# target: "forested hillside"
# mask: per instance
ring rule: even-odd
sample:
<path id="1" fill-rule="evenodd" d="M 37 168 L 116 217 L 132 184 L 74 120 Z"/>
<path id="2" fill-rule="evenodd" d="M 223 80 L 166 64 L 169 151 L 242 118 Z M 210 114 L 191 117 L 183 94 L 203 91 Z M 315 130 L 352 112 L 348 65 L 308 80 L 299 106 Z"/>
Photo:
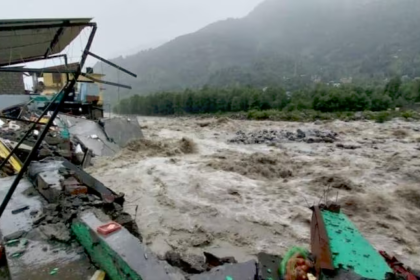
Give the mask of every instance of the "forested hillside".
<path id="1" fill-rule="evenodd" d="M 401 107 L 405 109 L 413 107 L 415 103 L 420 102 L 420 79 L 404 83 L 397 77 L 391 79 L 384 87 L 365 87 L 350 85 L 336 87 L 319 84 L 312 88 L 305 88 L 292 92 L 286 92 L 283 88 L 271 87 L 262 89 L 253 87 L 238 87 L 219 89 L 206 86 L 200 89 L 194 90 L 187 89 L 181 92 L 163 92 L 141 96 L 136 95 L 121 101 L 113 110 L 118 113 L 145 115 L 174 115 L 237 112 L 243 112 L 271 110 L 287 112 L 311 110 L 323 113 L 330 112 L 385 111 L 397 107 Z"/>
<path id="2" fill-rule="evenodd" d="M 95 67 L 99 71 L 104 71 L 108 80 L 131 84 L 134 88 L 131 94 L 143 94 L 166 90 L 182 90 L 186 88 L 197 88 L 207 85 L 214 87 L 224 87 L 228 86 L 281 87 L 287 90 L 294 90 L 318 82 L 341 82 L 361 85 L 384 84 L 385 80 L 397 76 L 405 76 L 409 79 L 420 76 L 420 1 L 413 0 L 266 0 L 247 16 L 241 19 L 230 19 L 212 24 L 194 33 L 179 37 L 158 48 L 146 51 L 124 58 L 120 57 L 113 61 L 139 74 L 137 79 L 128 78 L 124 75 L 116 76 L 116 72 L 106 67 Z"/>

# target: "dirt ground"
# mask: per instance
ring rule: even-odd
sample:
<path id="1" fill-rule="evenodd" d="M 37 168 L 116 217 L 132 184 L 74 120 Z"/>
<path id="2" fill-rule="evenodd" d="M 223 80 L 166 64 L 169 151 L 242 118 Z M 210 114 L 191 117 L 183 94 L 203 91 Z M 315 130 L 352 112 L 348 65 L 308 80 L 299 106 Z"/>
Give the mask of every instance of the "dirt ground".
<path id="1" fill-rule="evenodd" d="M 343 209 L 374 247 L 394 255 L 406 264 L 415 267 L 420 268 L 420 123 L 396 120 L 383 124 L 368 122 L 347 122 L 338 121 L 326 123 L 261 122 L 223 119 L 163 118 L 138 117 L 147 140 L 133 143 L 114 158 L 103 158 L 96 161 L 90 172 L 111 189 L 126 194 L 126 211 L 134 215 L 146 243 L 160 256 L 173 249 L 191 253 L 206 251 L 219 255 L 234 256 L 239 262 L 254 258 L 259 251 L 282 254 L 293 245 L 309 247 L 311 211 L 307 207 L 327 199 L 341 203 Z M 338 141 L 334 143 L 310 143 L 286 141 L 276 146 L 262 144 L 248 145 L 229 143 L 237 131 L 249 132 L 263 129 L 292 131 L 312 129 L 331 130 L 338 133 Z"/>

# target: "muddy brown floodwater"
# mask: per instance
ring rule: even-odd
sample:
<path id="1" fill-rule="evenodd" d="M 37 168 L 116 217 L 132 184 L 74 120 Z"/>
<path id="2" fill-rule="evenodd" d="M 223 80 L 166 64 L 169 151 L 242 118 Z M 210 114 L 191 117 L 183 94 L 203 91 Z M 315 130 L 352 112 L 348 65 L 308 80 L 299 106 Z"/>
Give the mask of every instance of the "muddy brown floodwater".
<path id="1" fill-rule="evenodd" d="M 327 199 L 341 203 L 344 211 L 376 249 L 385 250 L 410 266 L 420 268 L 420 123 L 395 120 L 382 124 L 367 122 L 294 123 L 290 122 L 246 121 L 223 119 L 165 118 L 138 117 L 147 140 L 134 143 L 112 158 L 100 158 L 89 171 L 114 191 L 126 193 L 126 210 L 135 217 L 146 244 L 161 257 L 169 250 L 197 253 L 208 251 L 218 255 L 233 256 L 239 261 L 251 259 L 260 251 L 283 255 L 290 246 L 298 245 L 309 247 L 311 211 L 306 207 Z M 245 133 L 264 129 L 269 130 L 284 130 L 296 133 L 297 129 L 332 130 L 338 134 L 336 143 L 310 143 L 285 141 L 275 146 L 260 144 L 249 145 L 229 143 L 239 129 Z"/>

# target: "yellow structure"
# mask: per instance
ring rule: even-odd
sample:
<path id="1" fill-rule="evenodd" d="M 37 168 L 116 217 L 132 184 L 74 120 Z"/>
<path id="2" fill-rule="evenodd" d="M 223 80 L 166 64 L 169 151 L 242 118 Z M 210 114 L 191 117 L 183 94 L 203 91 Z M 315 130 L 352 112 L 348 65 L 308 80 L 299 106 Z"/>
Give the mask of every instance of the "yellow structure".
<path id="1" fill-rule="evenodd" d="M 49 69 L 57 70 L 57 73 L 42 73 L 43 81 L 45 87 L 41 95 L 53 95 L 59 92 L 66 83 L 67 81 L 67 75 L 59 70 L 67 69 L 65 70 L 74 70 L 78 68 L 79 63 L 73 63 L 66 66 L 64 65 L 56 66 L 48 68 Z M 80 82 L 88 82 L 96 85 L 99 93 L 99 99 L 98 104 L 102 104 L 103 98 L 103 89 L 99 83 L 91 81 L 91 80 L 83 76 L 79 76 L 78 81 L 77 91 L 80 87 Z M 102 80 L 105 75 L 101 74 L 93 73 L 89 73 L 88 75 L 98 80 Z M 72 74 L 69 74 L 69 78 L 72 79 Z"/>
<path id="2" fill-rule="evenodd" d="M 14 155 L 13 154 L 9 160 L 9 162 L 12 166 L 16 173 L 21 171 L 22 165 L 18 158 Z M 9 155 L 11 151 L 10 150 L 5 143 L 1 140 L 0 141 L 0 158 L 5 159 Z"/>

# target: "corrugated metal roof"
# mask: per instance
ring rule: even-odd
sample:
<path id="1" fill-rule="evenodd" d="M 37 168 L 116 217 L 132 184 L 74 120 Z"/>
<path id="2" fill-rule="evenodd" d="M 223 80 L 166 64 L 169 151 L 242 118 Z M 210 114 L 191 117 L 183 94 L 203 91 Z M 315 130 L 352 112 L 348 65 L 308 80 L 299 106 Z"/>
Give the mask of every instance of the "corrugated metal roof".
<path id="1" fill-rule="evenodd" d="M 74 18 L 72 19 L 30 19 L 8 20 L 0 20 L 0 66 L 22 63 L 29 59 L 31 59 L 45 56 L 46 54 L 50 55 L 57 54 L 64 50 L 80 33 L 84 28 L 91 25 L 91 18 Z"/>

